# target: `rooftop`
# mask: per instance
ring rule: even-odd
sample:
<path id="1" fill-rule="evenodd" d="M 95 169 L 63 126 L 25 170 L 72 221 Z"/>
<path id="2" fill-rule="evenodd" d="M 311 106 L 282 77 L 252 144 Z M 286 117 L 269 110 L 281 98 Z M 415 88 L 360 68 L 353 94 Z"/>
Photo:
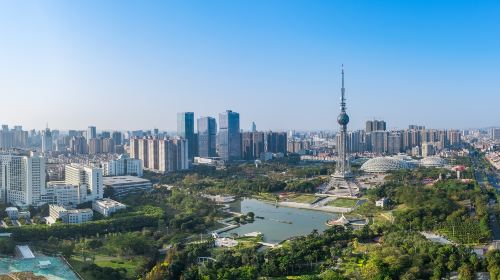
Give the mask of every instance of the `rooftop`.
<path id="1" fill-rule="evenodd" d="M 138 184 L 151 183 L 149 180 L 134 176 L 115 176 L 111 177 L 103 177 L 103 184 L 107 186 L 119 185 L 128 184 Z"/>

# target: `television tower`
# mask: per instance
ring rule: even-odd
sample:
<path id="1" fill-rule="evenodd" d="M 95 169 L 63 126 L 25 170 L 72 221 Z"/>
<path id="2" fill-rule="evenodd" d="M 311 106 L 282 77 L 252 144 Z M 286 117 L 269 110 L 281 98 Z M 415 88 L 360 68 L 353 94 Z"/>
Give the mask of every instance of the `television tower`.
<path id="1" fill-rule="evenodd" d="M 349 122 L 349 117 L 346 112 L 346 104 L 344 82 L 344 70 L 342 65 L 342 77 L 341 100 L 340 107 L 341 111 L 337 119 L 337 121 L 340 126 L 340 130 L 339 134 L 337 152 L 338 150 L 338 157 L 336 169 L 335 174 L 334 172 L 333 177 L 338 178 L 351 178 L 352 176 L 347 149 L 347 125 Z"/>

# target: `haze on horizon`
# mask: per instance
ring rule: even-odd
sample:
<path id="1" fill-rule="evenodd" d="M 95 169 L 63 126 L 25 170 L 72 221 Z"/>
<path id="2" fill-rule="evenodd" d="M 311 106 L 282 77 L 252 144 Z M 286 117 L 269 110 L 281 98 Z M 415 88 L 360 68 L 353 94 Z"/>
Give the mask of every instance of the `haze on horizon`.
<path id="1" fill-rule="evenodd" d="M 163 130 L 175 130 L 177 111 L 194 111 L 196 116 L 216 116 L 228 108 L 241 113 L 241 129 L 248 129 L 254 120 L 259 129 L 336 130 L 339 107 L 341 63 L 345 64 L 347 109 L 351 118 L 350 129 L 363 128 L 365 120 L 375 118 L 387 120 L 388 128 L 406 128 L 409 123 L 438 128 L 467 128 L 500 125 L 500 86 L 500 33 L 497 16 L 500 12 L 500 3 L 492 1 L 387 1 L 123 1 L 0 1 L 0 84 L 1 100 L 0 123 L 42 129 L 48 123 L 51 128 L 68 129 L 84 129 L 89 125 L 96 125 L 100 129 L 141 129 L 157 127 Z"/>

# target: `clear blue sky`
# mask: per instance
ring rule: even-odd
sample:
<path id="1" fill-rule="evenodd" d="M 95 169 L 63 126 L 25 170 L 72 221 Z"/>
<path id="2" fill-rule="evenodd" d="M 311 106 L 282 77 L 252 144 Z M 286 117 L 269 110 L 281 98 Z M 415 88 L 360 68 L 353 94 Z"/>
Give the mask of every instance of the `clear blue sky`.
<path id="1" fill-rule="evenodd" d="M 247 130 L 253 120 L 259 129 L 336 129 L 335 119 L 339 111 L 340 65 L 345 64 L 348 105 L 352 128 L 362 128 L 365 120 L 375 117 L 386 120 L 390 128 L 403 128 L 412 123 L 438 128 L 450 127 L 461 128 L 500 125 L 500 5 L 498 1 L 310 1 L 276 0 L 254 1 L 232 0 L 220 1 L 0 1 L 0 123 L 21 124 L 28 128 L 43 128 L 47 121 L 52 128 L 84 128 L 92 123 L 100 129 L 133 129 L 146 128 L 175 129 L 176 111 L 194 111 L 196 116 L 216 115 L 229 108 L 241 114 L 241 127 Z"/>

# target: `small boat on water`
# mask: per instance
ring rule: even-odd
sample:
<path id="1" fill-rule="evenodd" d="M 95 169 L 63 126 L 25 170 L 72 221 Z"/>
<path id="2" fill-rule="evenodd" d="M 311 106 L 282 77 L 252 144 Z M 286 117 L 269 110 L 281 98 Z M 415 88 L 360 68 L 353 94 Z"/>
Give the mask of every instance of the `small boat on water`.
<path id="1" fill-rule="evenodd" d="M 270 220 L 276 221 L 282 223 L 288 224 L 292 224 L 292 222 L 290 221 L 279 220 L 271 218 Z"/>

